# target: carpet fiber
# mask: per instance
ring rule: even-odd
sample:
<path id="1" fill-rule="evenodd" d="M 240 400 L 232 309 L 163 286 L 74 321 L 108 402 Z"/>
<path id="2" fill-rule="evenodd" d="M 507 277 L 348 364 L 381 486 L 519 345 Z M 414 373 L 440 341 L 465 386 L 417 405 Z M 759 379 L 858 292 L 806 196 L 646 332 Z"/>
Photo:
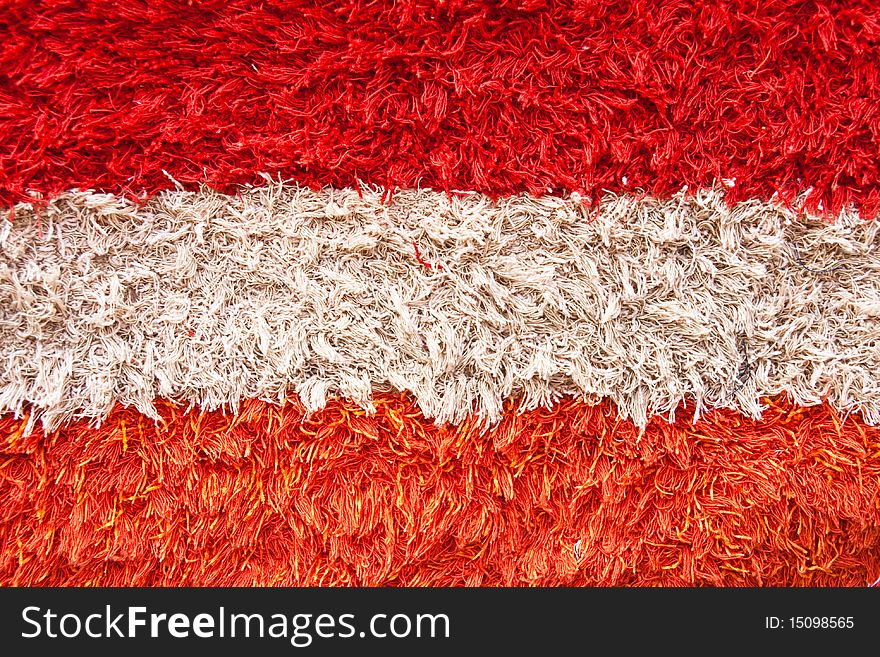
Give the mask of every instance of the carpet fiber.
<path id="1" fill-rule="evenodd" d="M 259 182 L 258 173 L 282 174 L 313 186 L 350 186 L 356 178 L 384 186 L 474 190 L 498 194 L 566 189 L 592 196 L 629 186 L 665 194 L 735 178 L 734 198 L 769 197 L 777 190 L 789 198 L 812 187 L 809 203 L 834 210 L 855 201 L 874 214 L 880 201 L 880 59 L 880 18 L 873 0 L 803 0 L 688 2 L 658 0 L 561 2 L 536 0 L 509 2 L 214 0 L 208 1 L 10 0 L 0 14 L 0 167 L 0 199 L 17 200 L 30 189 L 51 194 L 73 187 L 152 193 L 169 186 L 163 169 L 184 183 L 206 182 L 227 192 L 236 183 Z"/>
<path id="2" fill-rule="evenodd" d="M 502 421 L 486 431 L 472 422 L 440 427 L 424 419 L 410 396 L 379 395 L 372 415 L 348 403 L 335 402 L 311 416 L 295 401 L 282 407 L 249 401 L 237 414 L 189 411 L 160 401 L 158 424 L 131 409 L 117 408 L 99 429 L 78 421 L 55 433 L 23 435 L 25 421 L 3 420 L 0 429 L 7 437 L 3 451 L 0 518 L 0 580 L 8 584 L 49 585 L 823 585 L 865 586 L 880 576 L 880 431 L 853 418 L 845 421 L 824 405 L 806 409 L 770 399 L 762 421 L 747 420 L 730 411 L 712 412 L 696 424 L 655 419 L 642 431 L 617 417 L 614 407 L 562 400 L 553 407 L 519 414 L 509 405 Z"/>
<path id="3" fill-rule="evenodd" d="M 179 0 L 8 0 L 0 10 L 0 585 L 556 585 L 868 586 L 880 581 L 880 15 L 874 1 L 562 2 Z"/>

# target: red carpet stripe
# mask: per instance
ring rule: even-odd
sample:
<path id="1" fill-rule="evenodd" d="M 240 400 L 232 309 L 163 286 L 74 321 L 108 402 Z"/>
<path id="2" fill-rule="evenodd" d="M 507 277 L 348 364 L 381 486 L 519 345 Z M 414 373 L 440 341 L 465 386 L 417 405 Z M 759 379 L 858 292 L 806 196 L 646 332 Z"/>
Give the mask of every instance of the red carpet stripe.
<path id="1" fill-rule="evenodd" d="M 0 583 L 7 585 L 251 585 L 255 584 L 322 585 L 867 585 L 880 577 L 880 430 L 852 416 L 844 419 L 827 407 L 802 408 L 771 399 L 760 423 L 727 411 L 713 412 L 697 423 L 652 421 L 643 432 L 617 418 L 614 407 L 563 401 L 553 408 L 516 415 L 511 403 L 502 422 L 485 431 L 471 421 L 442 427 L 425 420 L 410 397 L 379 395 L 373 416 L 350 404 L 334 402 L 322 412 L 307 416 L 296 401 L 280 407 L 250 401 L 238 415 L 184 410 L 160 401 L 161 419 L 157 424 L 132 409 L 117 408 L 101 428 L 78 421 L 50 434 L 24 434 L 25 420 L 0 418 L 0 547 Z"/>
<path id="2" fill-rule="evenodd" d="M 732 201 L 812 191 L 807 205 L 834 211 L 851 202 L 873 217 L 880 201 L 880 22 L 875 2 L 806 1 L 690 3 L 653 1 L 568 3 L 544 2 L 284 2 L 261 0 L 118 2 L 107 0 L 16 1 L 3 3 L 0 18 L 0 202 L 8 205 L 33 191 L 46 196 L 74 187 L 151 194 L 169 184 L 164 171 L 185 184 L 204 182 L 227 192 L 267 171 L 313 186 L 347 186 L 359 179 L 380 185 L 475 190 L 493 194 L 574 190 L 595 198 L 601 190 L 643 189 L 659 195 L 730 180 Z"/>

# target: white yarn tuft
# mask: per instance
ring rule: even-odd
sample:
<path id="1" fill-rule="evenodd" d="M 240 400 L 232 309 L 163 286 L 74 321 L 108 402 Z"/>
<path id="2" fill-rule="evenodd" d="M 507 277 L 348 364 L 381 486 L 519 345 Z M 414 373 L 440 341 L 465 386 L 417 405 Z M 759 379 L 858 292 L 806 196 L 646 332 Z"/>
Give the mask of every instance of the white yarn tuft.
<path id="1" fill-rule="evenodd" d="M 814 405 L 825 399 L 843 412 L 859 411 L 868 423 L 880 423 L 880 224 L 848 213 L 830 222 L 807 218 L 765 202 L 752 201 L 728 206 L 720 189 L 664 199 L 608 195 L 596 211 L 574 198 L 515 196 L 493 201 L 476 193 L 453 197 L 427 190 L 402 190 L 385 205 L 382 190 L 308 189 L 277 183 L 229 196 L 211 192 L 166 191 L 142 206 L 109 194 L 71 190 L 36 212 L 28 203 L 16 206 L 14 222 L 0 222 L 0 412 L 31 413 L 50 428 L 76 416 L 102 420 L 117 401 L 155 417 L 154 399 L 164 397 L 213 409 L 253 397 L 280 402 L 296 393 L 309 409 L 320 409 L 331 396 L 344 396 L 369 409 L 373 391 L 394 389 L 412 392 L 427 417 L 457 423 L 474 411 L 490 423 L 499 419 L 505 399 L 518 396 L 524 409 L 552 403 L 563 395 L 613 399 L 622 415 L 643 426 L 653 414 L 671 415 L 684 401 L 697 417 L 711 407 L 728 407 L 757 418 L 762 411 L 761 397 L 786 392 L 799 404 Z"/>

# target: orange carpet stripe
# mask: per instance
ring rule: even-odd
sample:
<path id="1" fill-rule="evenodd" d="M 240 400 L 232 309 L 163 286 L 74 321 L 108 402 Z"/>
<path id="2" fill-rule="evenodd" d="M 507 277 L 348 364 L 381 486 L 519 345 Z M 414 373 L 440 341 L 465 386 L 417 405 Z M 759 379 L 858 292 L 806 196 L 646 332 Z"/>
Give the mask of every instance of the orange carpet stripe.
<path id="1" fill-rule="evenodd" d="M 570 401 L 518 415 L 511 401 L 500 424 L 487 429 L 472 422 L 440 426 L 424 419 L 410 396 L 379 395 L 373 415 L 340 400 L 309 416 L 297 402 L 281 407 L 251 400 L 236 415 L 189 410 L 161 401 L 159 424 L 130 408 L 117 407 L 102 427 L 76 422 L 49 433 L 24 434 L 25 420 L 6 415 L 0 422 L 0 583 L 13 585 L 867 585 L 880 577 L 880 429 L 822 406 L 804 408 L 773 398 L 761 422 L 720 410 L 696 422 L 653 419 L 644 431 L 618 418 L 611 405 Z"/>

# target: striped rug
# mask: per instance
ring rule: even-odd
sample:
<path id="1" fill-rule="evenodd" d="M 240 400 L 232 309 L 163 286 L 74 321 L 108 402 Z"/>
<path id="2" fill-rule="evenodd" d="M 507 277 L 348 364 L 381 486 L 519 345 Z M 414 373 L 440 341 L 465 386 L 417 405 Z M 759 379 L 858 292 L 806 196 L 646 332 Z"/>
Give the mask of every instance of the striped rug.
<path id="1" fill-rule="evenodd" d="M 869 1 L 681 2 L 368 2 L 21 0 L 0 7 L 0 265 L 0 585 L 215 585 L 590 586 L 775 585 L 864 586 L 880 582 L 880 56 L 880 11 Z"/>

